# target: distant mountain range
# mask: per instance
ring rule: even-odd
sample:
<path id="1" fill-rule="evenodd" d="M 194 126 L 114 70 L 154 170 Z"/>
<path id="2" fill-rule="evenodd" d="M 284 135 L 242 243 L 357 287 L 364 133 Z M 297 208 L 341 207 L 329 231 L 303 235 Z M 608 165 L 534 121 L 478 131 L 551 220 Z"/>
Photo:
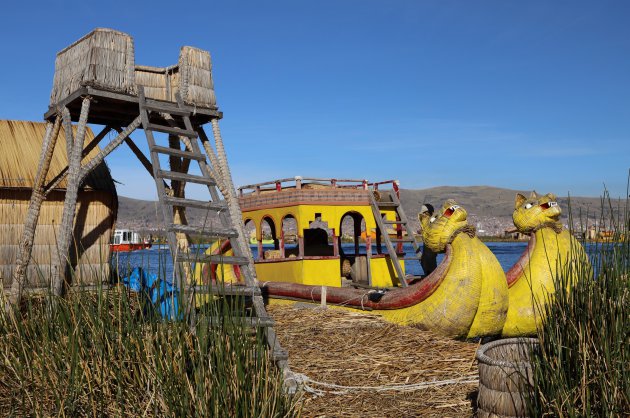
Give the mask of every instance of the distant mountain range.
<path id="1" fill-rule="evenodd" d="M 469 215 L 469 222 L 488 235 L 500 235 L 505 230 L 513 227 L 511 218 L 516 192 L 529 196 L 530 191 L 522 191 L 486 186 L 471 186 L 467 187 L 446 186 L 425 189 L 402 189 L 400 194 L 403 207 L 408 217 L 417 229 L 417 215 L 423 203 L 431 203 L 437 210 L 446 199 L 453 199 L 467 210 Z M 130 228 L 138 230 L 151 230 L 160 229 L 160 208 L 157 202 L 135 199 L 119 196 L 118 228 Z M 600 198 L 582 197 L 571 197 L 571 212 L 574 219 L 574 224 L 579 225 L 579 219 L 585 221 L 587 212 L 590 224 L 600 217 L 602 202 Z M 214 219 L 206 219 L 206 211 L 188 208 L 187 215 L 190 224 L 207 225 Z M 558 196 L 558 200 L 563 210 L 563 223 L 568 224 L 568 198 Z"/>

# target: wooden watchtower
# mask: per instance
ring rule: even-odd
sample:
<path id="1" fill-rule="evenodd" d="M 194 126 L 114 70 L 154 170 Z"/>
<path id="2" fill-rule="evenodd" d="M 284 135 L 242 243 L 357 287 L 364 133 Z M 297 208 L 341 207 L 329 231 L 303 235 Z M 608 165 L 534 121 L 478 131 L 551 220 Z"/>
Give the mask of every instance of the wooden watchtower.
<path id="1" fill-rule="evenodd" d="M 253 295 L 253 311 L 258 323 L 270 323 L 257 282 L 251 253 L 244 233 L 241 213 L 230 173 L 218 123 L 223 114 L 217 108 L 212 79 L 210 54 L 206 51 L 186 46 L 181 48 L 178 64 L 164 68 L 135 65 L 133 38 L 127 34 L 115 30 L 98 28 L 56 54 L 54 79 L 49 108 L 45 115 L 47 126 L 18 255 L 11 294 L 13 298 L 19 300 L 27 280 L 26 271 L 31 255 L 40 208 L 47 195 L 66 177 L 67 183 L 62 220 L 57 233 L 58 251 L 54 255 L 52 287 L 56 295 L 62 295 L 68 283 L 68 256 L 77 201 L 77 193 L 86 177 L 109 154 L 125 142 L 155 180 L 165 229 L 179 285 L 191 292 L 199 291 L 189 276 L 191 261 L 204 263 L 217 262 L 239 265 L 245 276 L 246 286 L 228 291 Z M 200 256 L 189 253 L 188 244 L 190 235 L 229 240 L 234 252 L 234 257 Z M 64 127 L 68 165 L 46 184 L 51 158 L 61 126 Z M 185 212 L 187 207 L 200 208 L 216 214 L 217 222 L 202 228 L 188 225 Z M 268 327 L 266 336 L 275 360 L 288 373 L 287 356 L 276 340 L 273 328 Z M 137 129 L 144 130 L 151 155 L 145 156 L 132 140 L 129 135 Z M 207 191 L 207 200 L 186 199 L 186 184 L 201 184 Z M 104 126 L 93 140 L 84 145 L 87 123 Z M 117 134 L 96 154 L 90 153 L 111 131 Z M 190 163 L 198 164 L 201 175 L 189 174 Z M 209 138 L 204 129 L 205 124 L 211 124 L 212 132 Z M 168 158 L 169 168 L 162 167 L 161 159 Z M 73 123 L 77 125 L 75 135 L 72 128 Z"/>

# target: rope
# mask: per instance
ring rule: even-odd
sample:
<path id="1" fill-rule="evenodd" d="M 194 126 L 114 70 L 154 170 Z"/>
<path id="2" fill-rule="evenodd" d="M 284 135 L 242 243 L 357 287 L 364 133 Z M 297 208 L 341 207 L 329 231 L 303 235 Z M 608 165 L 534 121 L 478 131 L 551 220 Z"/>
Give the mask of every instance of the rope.
<path id="1" fill-rule="evenodd" d="M 304 390 L 317 396 L 321 396 L 326 394 L 343 395 L 356 391 L 363 391 L 384 392 L 388 391 L 409 392 L 415 391 L 432 387 L 460 384 L 479 384 L 478 378 L 463 377 L 454 379 L 438 380 L 408 384 L 401 384 L 374 386 L 347 386 L 317 381 L 312 379 L 306 375 L 301 373 L 293 372 L 293 377 L 298 384 L 302 386 Z M 313 387 L 312 385 L 323 387 L 323 389 Z"/>

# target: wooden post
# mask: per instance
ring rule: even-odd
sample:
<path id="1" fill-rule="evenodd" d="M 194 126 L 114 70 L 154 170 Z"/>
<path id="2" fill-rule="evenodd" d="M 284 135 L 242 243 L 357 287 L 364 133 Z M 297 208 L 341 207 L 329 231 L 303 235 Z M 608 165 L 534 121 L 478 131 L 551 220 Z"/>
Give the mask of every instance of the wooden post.
<path id="1" fill-rule="evenodd" d="M 340 241 L 338 236 L 336 234 L 335 236 L 335 231 L 336 230 L 332 229 L 333 237 L 332 235 L 333 247 L 333 254 L 336 258 L 337 257 L 340 255 L 340 250 L 339 245 L 340 247 Z"/>
<path id="2" fill-rule="evenodd" d="M 263 260 L 264 258 L 264 253 L 262 239 L 258 240 L 257 239 L 258 251 L 258 258 L 259 260 Z"/>
<path id="3" fill-rule="evenodd" d="M 68 184 L 66 189 L 63 212 L 61 225 L 57 237 L 59 241 L 55 261 L 53 265 L 53 291 L 55 295 L 60 296 L 64 293 L 64 285 L 69 259 L 69 250 L 73 237 L 74 223 L 81 170 L 81 160 L 83 147 L 87 126 L 87 121 L 91 99 L 89 96 L 83 99 L 77 130 L 77 135 L 73 138 L 71 117 L 69 111 L 66 106 L 62 110 L 62 116 L 67 145 L 68 171 L 67 179 Z"/>
<path id="4" fill-rule="evenodd" d="M 367 271 L 367 275 L 368 285 L 372 286 L 371 267 L 371 258 L 372 254 L 371 245 L 371 234 L 369 234 L 367 230 L 366 233 L 366 253 Z"/>
<path id="5" fill-rule="evenodd" d="M 353 214 L 354 232 L 355 256 L 356 254 L 357 256 L 360 252 L 360 241 L 359 243 L 361 232 L 361 221 L 359 217 Z"/>
<path id="6" fill-rule="evenodd" d="M 52 157 L 61 125 L 61 115 L 57 114 L 54 123 L 48 122 L 45 135 L 43 141 L 41 154 L 30 200 L 28 210 L 22 235 L 19 246 L 13 280 L 11 288 L 12 293 L 11 297 L 13 302 L 20 302 L 22 293 L 26 280 L 26 272 L 31 257 L 34 240 L 35 230 L 38 222 L 41 206 L 45 197 L 43 190 L 46 176 L 49 170 Z"/>
<path id="7" fill-rule="evenodd" d="M 393 190 L 395 194 L 398 202 L 400 198 L 399 185 L 399 181 L 395 179 L 392 183 Z M 402 228 L 402 224 L 398 223 L 396 226 L 396 235 L 399 240 L 402 239 L 403 233 Z M 396 248 L 397 253 L 403 253 L 403 241 L 398 241 Z M 396 220 L 400 222 L 401 219 L 397 212 L 396 216 Z"/>
<path id="8" fill-rule="evenodd" d="M 304 237 L 298 235 L 298 242 L 299 258 L 301 259 L 303 258 L 305 253 L 304 246 Z"/>

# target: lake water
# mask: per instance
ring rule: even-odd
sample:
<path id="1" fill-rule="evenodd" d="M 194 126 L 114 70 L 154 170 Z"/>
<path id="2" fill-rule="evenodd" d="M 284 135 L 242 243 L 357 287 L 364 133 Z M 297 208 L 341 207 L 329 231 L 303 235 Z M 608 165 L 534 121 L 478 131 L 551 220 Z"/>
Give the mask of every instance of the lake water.
<path id="1" fill-rule="evenodd" d="M 112 262 L 118 265 L 121 272 L 126 270 L 130 267 L 142 267 L 146 270 L 152 273 L 158 273 L 162 277 L 172 277 L 172 263 L 167 245 L 154 245 L 151 249 L 135 251 L 128 253 L 115 253 Z M 496 256 L 503 269 L 507 271 L 518 259 L 526 247 L 527 242 L 490 242 L 485 243 Z M 406 273 L 414 275 L 420 275 L 423 273 L 419 263 L 415 261 L 405 261 Z M 342 246 L 346 253 L 354 253 L 353 244 L 344 244 Z M 404 251 L 408 254 L 413 254 L 414 250 L 411 244 L 405 244 Z M 251 246 L 255 259 L 257 255 L 257 246 Z M 365 247 L 363 244 L 360 249 L 360 253 L 365 253 Z M 441 253 L 438 257 L 438 263 L 442 261 L 443 256 Z M 273 249 L 273 246 L 264 245 L 264 249 Z M 206 245 L 201 248 L 207 248 Z"/>

